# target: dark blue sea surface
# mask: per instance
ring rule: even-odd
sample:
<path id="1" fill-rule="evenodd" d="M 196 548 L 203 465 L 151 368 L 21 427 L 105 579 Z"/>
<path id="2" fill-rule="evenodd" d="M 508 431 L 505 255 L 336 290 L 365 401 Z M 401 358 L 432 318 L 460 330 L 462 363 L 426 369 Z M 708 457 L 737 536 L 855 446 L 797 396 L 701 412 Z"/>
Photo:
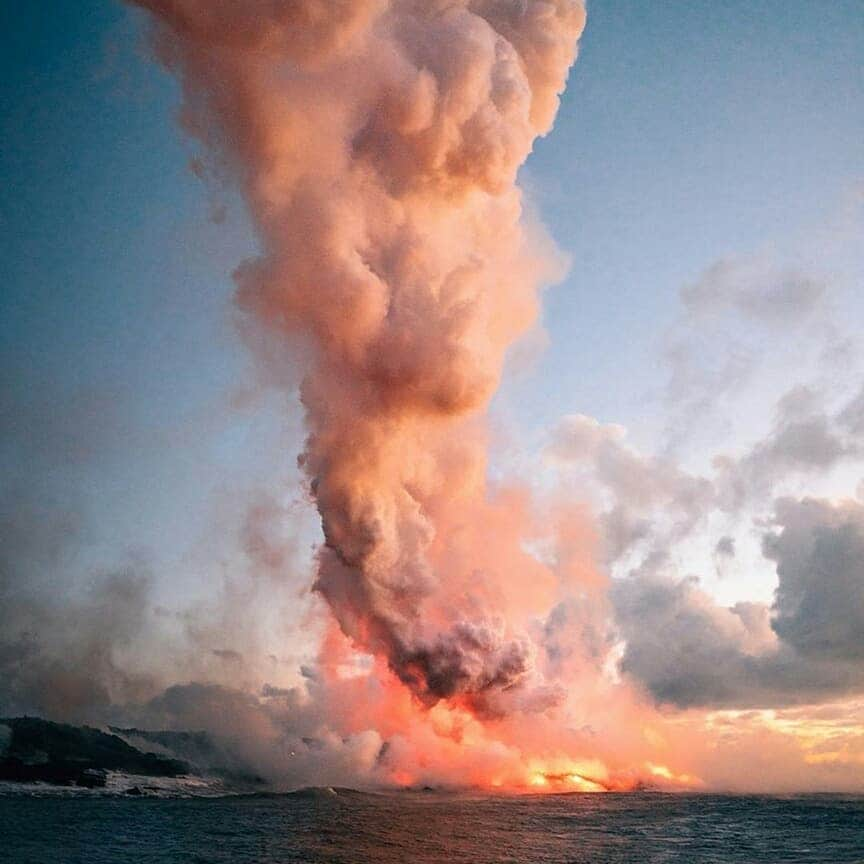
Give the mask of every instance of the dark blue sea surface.
<path id="1" fill-rule="evenodd" d="M 305 864 L 493 864 L 532 862 L 539 864 L 672 864 L 759 862 L 825 864 L 864 862 L 864 798 L 836 796 L 770 797 L 640 794 L 529 796 L 512 798 L 434 793 L 370 794 L 347 791 L 211 798 L 175 798 L 6 795 L 0 798 L 0 860 L 5 864 L 95 864 L 124 862 L 266 864 L 298 862 Z"/>

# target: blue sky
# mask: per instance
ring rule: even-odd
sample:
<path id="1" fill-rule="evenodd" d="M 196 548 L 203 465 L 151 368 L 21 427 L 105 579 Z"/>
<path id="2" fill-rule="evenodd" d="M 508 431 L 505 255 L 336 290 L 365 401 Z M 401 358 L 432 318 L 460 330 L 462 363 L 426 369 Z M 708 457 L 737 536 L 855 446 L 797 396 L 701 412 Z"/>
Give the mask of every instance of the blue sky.
<path id="1" fill-rule="evenodd" d="M 864 16 L 858 3 L 748 2 L 669 2 L 650 4 L 637 2 L 592 3 L 581 50 L 553 134 L 539 143 L 528 170 L 541 212 L 560 246 L 573 257 L 570 278 L 547 297 L 545 320 L 552 342 L 534 383 L 539 394 L 535 410 L 544 423 L 563 410 L 576 410 L 637 426 L 646 409 L 645 396 L 658 386 L 653 344 L 677 312 L 678 289 L 718 257 L 788 242 L 832 212 L 861 177 L 864 134 Z"/>
<path id="2" fill-rule="evenodd" d="M 223 503 L 292 476 L 300 413 L 277 394 L 255 391 L 255 374 L 233 317 L 231 270 L 255 245 L 241 207 L 229 190 L 200 182 L 187 167 L 193 151 L 173 122 L 179 99 L 176 84 L 146 56 L 140 18 L 115 3 L 85 1 L 4 9 L 0 174 L 3 280 L 0 344 L 4 370 L 4 460 L 9 486 L 81 516 L 80 537 L 70 552 L 82 570 L 141 554 L 161 573 L 189 564 L 214 518 L 230 520 Z M 664 447 L 668 369 L 661 358 L 671 328 L 682 326 L 679 290 L 720 258 L 764 254 L 855 276 L 852 242 L 833 252 L 811 238 L 834 223 L 864 176 L 864 16 L 859 2 L 612 2 L 597 2 L 589 8 L 589 23 L 555 129 L 537 147 L 522 176 L 535 208 L 572 264 L 566 280 L 546 293 L 543 317 L 549 344 L 530 372 L 507 381 L 495 406 L 519 434 L 537 443 L 563 414 L 579 413 L 627 426 L 632 441 L 650 452 Z M 862 314 L 854 298 L 847 315 Z"/>

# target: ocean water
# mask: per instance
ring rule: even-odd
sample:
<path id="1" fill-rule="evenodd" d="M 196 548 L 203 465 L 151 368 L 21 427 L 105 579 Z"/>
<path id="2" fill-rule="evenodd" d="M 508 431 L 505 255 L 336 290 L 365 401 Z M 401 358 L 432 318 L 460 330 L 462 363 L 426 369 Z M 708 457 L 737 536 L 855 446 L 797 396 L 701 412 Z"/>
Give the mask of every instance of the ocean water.
<path id="1" fill-rule="evenodd" d="M 826 864 L 864 863 L 864 798 L 836 796 L 774 797 L 638 794 L 529 796 L 512 798 L 434 793 L 374 794 L 319 792 L 210 798 L 138 798 L 92 795 L 38 796 L 10 793 L 0 796 L 0 860 L 5 864 L 119 864 L 123 862 L 266 864 L 439 864 L 495 864 L 533 862 L 537 864 L 681 864 L 754 862 Z"/>

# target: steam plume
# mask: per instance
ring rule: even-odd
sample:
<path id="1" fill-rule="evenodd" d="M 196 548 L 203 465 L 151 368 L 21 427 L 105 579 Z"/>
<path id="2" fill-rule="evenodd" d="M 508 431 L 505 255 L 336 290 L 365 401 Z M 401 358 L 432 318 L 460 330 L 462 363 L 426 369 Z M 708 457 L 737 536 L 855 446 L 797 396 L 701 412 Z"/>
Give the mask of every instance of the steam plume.
<path id="1" fill-rule="evenodd" d="M 316 588 L 327 600 L 344 634 L 358 647 L 385 659 L 391 670 L 427 705 L 446 698 L 485 712 L 533 679 L 534 656 L 525 628 L 537 605 L 521 589 L 536 573 L 514 539 L 486 536 L 477 526 L 506 519 L 485 490 L 485 442 L 480 418 L 499 380 L 506 350 L 535 320 L 538 290 L 552 268 L 524 223 L 516 177 L 536 138 L 550 129 L 585 19 L 577 0 L 137 0 L 157 18 L 160 56 L 181 76 L 185 95 L 183 123 L 238 174 L 261 241 L 261 256 L 243 264 L 236 273 L 240 306 L 302 349 L 307 370 L 300 389 L 310 431 L 301 459 L 321 516 L 326 546 L 320 551 Z M 531 597 L 551 598 L 541 579 Z"/>

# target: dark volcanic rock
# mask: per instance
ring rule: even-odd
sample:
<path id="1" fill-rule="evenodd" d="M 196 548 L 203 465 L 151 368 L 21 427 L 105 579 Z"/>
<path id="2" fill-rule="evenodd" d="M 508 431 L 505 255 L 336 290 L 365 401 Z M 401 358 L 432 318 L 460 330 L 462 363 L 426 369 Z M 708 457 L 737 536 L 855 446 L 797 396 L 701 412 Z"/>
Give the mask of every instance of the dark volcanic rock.
<path id="1" fill-rule="evenodd" d="M 111 731 L 121 736 L 132 744 L 143 747 L 156 745 L 180 758 L 193 767 L 197 773 L 207 776 L 215 776 L 240 787 L 259 787 L 265 785 L 266 781 L 254 772 L 250 771 L 240 756 L 223 743 L 218 743 L 205 731 L 152 731 L 133 728 L 110 727 Z"/>
<path id="2" fill-rule="evenodd" d="M 107 771 L 119 771 L 131 774 L 160 777 L 175 777 L 187 775 L 190 769 L 184 762 L 159 755 L 140 751 L 117 736 L 88 727 L 77 727 L 36 718 L 25 717 L 0 720 L 0 780 L 23 782 L 43 782 L 62 785 L 76 785 L 91 788 L 105 786 Z"/>

